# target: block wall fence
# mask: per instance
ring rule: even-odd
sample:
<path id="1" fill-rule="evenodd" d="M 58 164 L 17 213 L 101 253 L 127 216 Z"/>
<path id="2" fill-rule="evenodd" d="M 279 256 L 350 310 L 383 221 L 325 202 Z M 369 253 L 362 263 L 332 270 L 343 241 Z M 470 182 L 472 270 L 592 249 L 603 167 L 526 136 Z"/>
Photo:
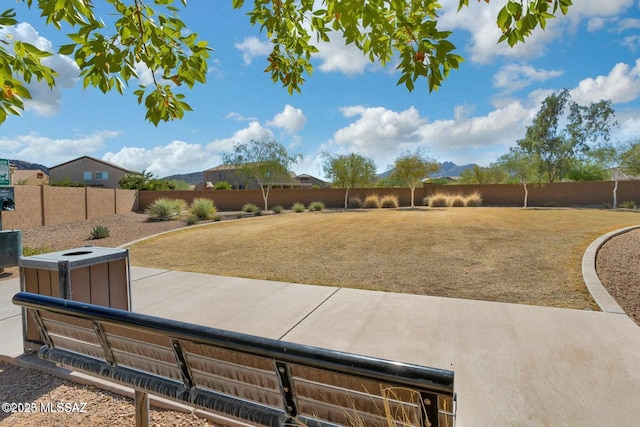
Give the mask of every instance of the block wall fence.
<path id="1" fill-rule="evenodd" d="M 11 212 L 2 212 L 2 225 L 4 230 L 33 228 L 38 226 L 62 224 L 81 220 L 98 218 L 138 210 L 137 190 L 101 189 L 85 187 L 80 188 L 22 185 L 15 185 L 14 190 L 16 208 Z"/>
<path id="2" fill-rule="evenodd" d="M 190 203 L 196 198 L 212 198 L 219 211 L 239 211 L 245 203 L 253 203 L 260 207 L 264 205 L 261 190 L 196 190 L 174 191 L 147 191 L 82 188 L 19 185 L 15 187 L 16 211 L 2 213 L 3 229 L 23 229 L 103 217 L 115 214 L 143 210 L 158 198 L 182 199 Z M 612 202 L 614 182 L 609 181 L 595 182 L 549 183 L 529 186 L 528 206 L 535 207 L 603 206 Z M 484 206 L 522 206 L 524 197 L 523 185 L 510 184 L 456 185 L 440 185 L 427 184 L 415 190 L 415 206 L 421 206 L 425 197 L 438 192 L 467 195 L 475 191 L 481 193 Z M 341 189 L 272 189 L 269 196 L 269 207 L 280 205 L 287 209 L 296 202 L 306 204 L 316 201 L 322 201 L 327 208 L 343 208 L 345 191 Z M 391 194 L 398 197 L 400 206 L 410 206 L 410 190 L 406 188 L 360 188 L 351 190 L 349 196 L 363 199 L 372 194 L 382 196 Z M 617 193 L 618 202 L 633 200 L 640 205 L 640 180 L 619 181 Z"/>
<path id="3" fill-rule="evenodd" d="M 609 180 L 599 182 L 583 182 L 549 183 L 536 185 L 528 184 L 528 205 L 541 207 L 550 206 L 566 207 L 575 206 L 602 206 L 612 202 L 614 183 Z M 212 198 L 219 211 L 238 211 L 246 203 L 253 203 L 260 207 L 264 205 L 261 190 L 187 190 L 167 192 L 153 191 L 140 191 L 138 202 L 141 209 L 145 208 L 155 200 L 161 197 L 182 199 L 189 203 L 195 198 Z M 476 191 L 481 194 L 484 206 L 523 206 L 524 190 L 522 185 L 512 184 L 456 185 L 439 185 L 427 184 L 415 190 L 415 206 L 423 205 L 423 199 L 431 194 L 440 192 L 444 193 L 466 195 Z M 321 201 L 329 208 L 343 208 L 345 191 L 341 189 L 272 189 L 269 195 L 269 207 L 279 205 L 289 209 L 292 204 L 297 202 L 305 204 L 316 201 Z M 374 194 L 382 196 L 392 194 L 398 197 L 400 206 L 410 206 L 410 190 L 406 188 L 361 188 L 351 190 L 349 196 L 364 199 L 367 195 Z M 619 181 L 617 195 L 618 202 L 633 200 L 640 204 L 640 180 Z"/>

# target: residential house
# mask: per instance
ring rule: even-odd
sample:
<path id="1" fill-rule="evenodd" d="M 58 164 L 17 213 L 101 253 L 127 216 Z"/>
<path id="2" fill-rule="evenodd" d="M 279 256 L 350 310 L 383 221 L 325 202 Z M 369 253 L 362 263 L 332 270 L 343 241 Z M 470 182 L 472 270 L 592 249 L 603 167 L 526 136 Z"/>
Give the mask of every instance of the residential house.
<path id="1" fill-rule="evenodd" d="M 39 169 L 30 170 L 24 169 L 11 169 L 11 185 L 45 185 L 49 183 L 49 175 L 43 171 Z"/>
<path id="2" fill-rule="evenodd" d="M 131 171 L 111 163 L 95 158 L 88 156 L 83 156 L 76 159 L 49 168 L 50 180 L 55 181 L 62 181 L 67 179 L 75 183 L 83 183 L 87 186 L 92 187 L 115 188 L 119 188 L 119 180 L 127 174 L 140 174 L 140 172 Z"/>
<path id="3" fill-rule="evenodd" d="M 300 183 L 304 188 L 311 187 L 317 187 L 324 188 L 329 186 L 327 182 L 313 176 L 306 174 L 295 175 L 295 179 L 300 182 Z"/>

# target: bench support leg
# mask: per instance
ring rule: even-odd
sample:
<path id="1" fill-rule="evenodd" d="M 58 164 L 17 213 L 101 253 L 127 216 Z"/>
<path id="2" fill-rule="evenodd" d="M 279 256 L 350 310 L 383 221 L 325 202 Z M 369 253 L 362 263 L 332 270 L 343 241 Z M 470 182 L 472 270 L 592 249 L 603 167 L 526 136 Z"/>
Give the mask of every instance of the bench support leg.
<path id="1" fill-rule="evenodd" d="M 148 394 L 142 391 L 135 390 L 134 400 L 135 410 L 135 423 L 136 427 L 149 427 L 149 398 Z"/>

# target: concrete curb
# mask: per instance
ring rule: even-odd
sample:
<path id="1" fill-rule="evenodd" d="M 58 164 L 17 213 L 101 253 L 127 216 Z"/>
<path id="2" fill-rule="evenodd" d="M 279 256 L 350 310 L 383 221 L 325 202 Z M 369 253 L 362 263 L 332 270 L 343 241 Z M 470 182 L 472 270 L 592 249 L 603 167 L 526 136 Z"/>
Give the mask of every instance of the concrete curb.
<path id="1" fill-rule="evenodd" d="M 599 279 L 596 269 L 596 257 L 599 250 L 607 241 L 614 237 L 625 233 L 635 229 L 640 228 L 640 226 L 629 226 L 606 234 L 600 237 L 591 243 L 583 255 L 582 266 L 583 279 L 591 295 L 603 312 L 618 314 L 626 314 L 625 312 L 611 296 L 606 290 Z"/>

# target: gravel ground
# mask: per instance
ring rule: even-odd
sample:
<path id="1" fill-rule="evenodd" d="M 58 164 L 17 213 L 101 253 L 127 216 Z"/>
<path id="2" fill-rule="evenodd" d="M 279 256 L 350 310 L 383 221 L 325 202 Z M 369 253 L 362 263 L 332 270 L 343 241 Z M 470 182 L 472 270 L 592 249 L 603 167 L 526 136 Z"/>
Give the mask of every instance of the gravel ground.
<path id="1" fill-rule="evenodd" d="M 86 413 L 35 413 L 7 414 L 0 411 L 0 426 L 73 426 L 77 425 L 106 426 L 133 426 L 134 408 L 130 400 L 95 388 L 74 384 L 35 370 L 21 368 L 0 362 L 0 402 L 87 402 Z M 23 231 L 23 246 L 33 248 L 48 247 L 54 250 L 62 250 L 90 245 L 109 247 L 115 247 L 150 235 L 183 227 L 183 221 L 157 222 L 146 222 L 146 214 L 128 213 L 105 218 L 74 223 L 28 229 Z M 636 323 L 640 325 L 640 230 L 635 230 L 610 239 L 600 250 L 597 257 L 597 272 L 604 286 Z M 150 414 L 153 426 L 183 426 L 216 425 L 190 414 L 184 414 L 172 411 L 154 411 Z M 99 240 L 90 240 L 89 235 L 92 228 L 98 224 L 107 226 L 110 230 L 110 237 Z M 17 276 L 17 268 L 10 268 L 0 275 L 0 280 Z"/>

